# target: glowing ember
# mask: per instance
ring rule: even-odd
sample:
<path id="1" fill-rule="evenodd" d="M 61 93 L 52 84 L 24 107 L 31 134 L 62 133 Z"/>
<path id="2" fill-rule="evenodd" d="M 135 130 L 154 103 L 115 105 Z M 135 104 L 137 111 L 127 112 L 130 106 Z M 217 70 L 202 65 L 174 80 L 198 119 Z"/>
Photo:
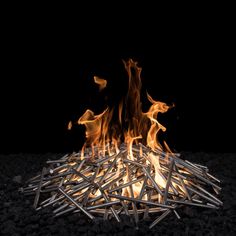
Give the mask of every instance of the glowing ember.
<path id="1" fill-rule="evenodd" d="M 103 216 L 105 220 L 114 217 L 119 223 L 123 214 L 133 217 L 135 224 L 150 214 L 156 215 L 156 220 L 150 225 L 150 229 L 172 212 L 179 218 L 178 209 L 187 205 L 217 209 L 222 203 L 215 195 L 219 194 L 221 188 L 216 184 L 220 181 L 208 173 L 208 168 L 204 166 L 180 159 L 179 154 L 173 153 L 165 142 L 161 143 L 158 138 L 158 134 L 167 130 L 157 119 L 158 113 L 166 113 L 170 107 L 162 102 L 156 101 L 147 93 L 147 97 L 151 104 L 148 112 L 142 112 L 140 99 L 141 81 L 141 70 L 134 61 L 130 60 L 123 63 L 128 74 L 129 86 L 126 98 L 119 105 L 117 121 L 113 118 L 113 109 L 107 108 L 100 114 L 95 115 L 93 111 L 88 110 L 79 118 L 78 123 L 84 125 L 86 129 L 86 141 L 81 151 L 67 155 L 58 160 L 51 160 L 47 162 L 49 168 L 44 168 L 41 174 L 29 180 L 27 187 L 20 189 L 25 193 L 35 193 L 34 207 L 38 210 L 51 205 L 55 208 L 53 212 L 57 217 L 70 212 L 81 212 L 94 221 L 95 216 Z M 99 86 L 100 91 L 106 87 L 107 81 L 95 76 L 94 80 Z M 52 193 L 40 203 L 39 198 L 41 193 Z M 72 122 L 68 122 L 68 129 L 72 129 Z"/>

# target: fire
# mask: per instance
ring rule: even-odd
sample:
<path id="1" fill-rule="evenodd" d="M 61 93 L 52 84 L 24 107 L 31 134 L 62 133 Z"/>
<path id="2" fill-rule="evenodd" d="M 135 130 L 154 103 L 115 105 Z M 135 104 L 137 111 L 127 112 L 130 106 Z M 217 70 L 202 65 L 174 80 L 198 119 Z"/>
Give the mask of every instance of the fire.
<path id="1" fill-rule="evenodd" d="M 73 129 L 72 128 L 72 121 L 69 121 L 67 128 L 69 130 Z"/>
<path id="2" fill-rule="evenodd" d="M 112 112 L 113 111 L 110 112 L 108 108 L 107 109 L 102 112 L 102 113 L 98 115 L 94 115 L 94 113 L 90 110 L 86 110 L 86 112 L 82 115 L 78 121 L 78 124 L 82 124 L 85 125 L 86 129 L 86 139 L 85 147 L 88 145 L 92 147 L 93 153 L 94 155 L 94 147 L 96 146 L 99 151 L 103 151 L 104 154 L 105 152 L 105 146 L 107 142 L 108 139 L 109 141 L 108 132 L 108 125 L 111 118 Z"/>
<path id="3" fill-rule="evenodd" d="M 129 85 L 127 95 L 119 104 L 118 119 L 120 124 L 112 124 L 113 109 L 107 108 L 99 114 L 95 115 L 93 111 L 87 109 L 84 114 L 79 118 L 78 123 L 85 126 L 86 141 L 84 145 L 83 150 L 89 146 L 92 150 L 92 156 L 98 155 L 102 154 L 103 157 L 106 154 L 111 155 L 119 152 L 119 144 L 124 143 L 127 147 L 127 158 L 134 161 L 133 148 L 133 144 L 141 143 L 149 148 L 153 151 L 158 150 L 164 150 L 158 139 L 158 135 L 161 131 L 165 132 L 166 128 L 161 124 L 157 120 L 158 113 L 166 113 L 170 107 L 165 103 L 156 101 L 147 93 L 147 97 L 151 104 L 150 108 L 147 112 L 143 112 L 141 106 L 140 93 L 142 85 L 141 80 L 141 73 L 142 69 L 131 59 L 126 62 L 123 60 L 128 77 Z M 154 169 L 155 175 L 155 179 L 160 186 L 164 188 L 166 184 L 166 180 L 161 174 L 159 160 L 159 156 L 149 152 L 149 160 Z M 107 85 L 107 81 L 96 76 L 94 76 L 94 82 L 100 85 L 99 90 L 103 89 Z M 141 182 L 135 184 L 135 193 L 140 192 L 140 190 L 142 185 Z M 112 133 L 112 126 L 123 126 L 114 133 Z M 124 182 L 125 184 L 128 180 L 127 174 L 124 178 Z M 127 196 L 131 196 L 131 192 L 126 189 L 125 193 L 130 192 Z M 140 152 L 142 152 L 142 148 L 140 146 Z M 110 150 L 115 148 L 115 152 Z"/>
<path id="4" fill-rule="evenodd" d="M 141 109 L 140 93 L 141 87 L 141 68 L 136 65 L 138 64 L 131 59 L 124 63 L 124 65 L 128 75 L 129 85 L 126 98 L 119 103 L 119 124 L 126 124 L 127 129 L 125 129 L 123 125 L 122 133 L 115 133 L 111 134 L 111 129 L 112 125 L 110 124 L 112 117 L 113 109 L 106 108 L 101 114 L 95 115 L 91 110 L 87 110 L 79 119 L 77 123 L 85 125 L 86 129 L 86 136 L 87 140 L 85 146 L 93 148 L 95 144 L 98 149 L 103 149 L 104 153 L 104 147 L 109 144 L 111 140 L 112 140 L 118 143 L 124 141 L 130 148 L 133 142 L 137 143 L 139 138 L 143 144 L 148 146 L 153 150 L 159 149 L 160 150 L 164 150 L 158 140 L 158 135 L 160 131 L 166 132 L 166 128 L 158 122 L 157 117 L 158 113 L 166 113 L 170 107 L 165 103 L 156 101 L 147 93 L 147 97 L 151 104 L 150 108 L 145 114 Z M 96 76 L 94 78 L 95 82 L 101 86 L 100 89 L 106 87 L 107 81 Z M 117 137 L 123 137 L 123 140 L 117 140 Z M 122 114 L 124 114 L 124 119 L 122 119 Z"/>
<path id="5" fill-rule="evenodd" d="M 94 76 L 94 82 L 99 85 L 99 89 L 100 91 L 104 89 L 107 85 L 107 81 L 104 79 L 97 77 L 99 76 Z"/>
<path id="6" fill-rule="evenodd" d="M 153 227 L 172 211 L 179 218 L 177 208 L 187 205 L 216 209 L 223 204 L 214 194 L 219 194 L 221 188 L 217 185 L 220 181 L 208 172 L 208 167 L 182 160 L 177 154 L 172 152 L 166 142 L 159 140 L 159 134 L 167 130 L 158 120 L 158 113 L 165 113 L 172 107 L 163 102 L 156 101 L 147 93 L 147 98 L 150 103 L 150 107 L 146 112 L 142 111 L 140 91 L 141 91 L 141 68 L 131 59 L 124 62 L 129 84 L 127 94 L 118 105 L 118 116 L 115 120 L 112 114 L 117 114 L 113 108 L 108 107 L 98 115 L 88 108 L 78 120 L 78 124 L 85 126 L 86 140 L 80 152 L 64 156 L 58 160 L 47 161 L 49 168 L 43 168 L 42 174 L 29 180 L 29 186 L 22 190 L 26 193 L 36 192 L 34 206 L 38 210 L 50 205 L 57 206 L 54 212 L 56 217 L 71 212 L 81 212 L 92 220 L 96 217 L 92 214 L 103 214 L 104 218 L 114 217 L 117 221 L 121 221 L 120 214 L 125 214 L 134 217 L 134 221 L 137 227 L 139 220 L 139 215 L 143 214 L 144 218 L 149 214 L 161 214 L 152 223 L 149 228 Z M 107 81 L 96 76 L 94 80 L 99 86 L 99 90 L 105 89 Z M 43 201 L 38 205 L 40 192 L 51 192 L 51 197 Z M 214 191 L 214 193 L 205 190 L 206 185 Z M 68 130 L 72 129 L 72 120 L 68 124 Z"/>

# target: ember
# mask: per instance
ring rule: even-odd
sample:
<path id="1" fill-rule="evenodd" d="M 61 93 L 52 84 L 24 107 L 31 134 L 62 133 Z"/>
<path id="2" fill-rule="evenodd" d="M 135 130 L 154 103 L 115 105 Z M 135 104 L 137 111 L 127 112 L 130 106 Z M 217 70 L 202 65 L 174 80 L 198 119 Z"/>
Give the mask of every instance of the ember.
<path id="1" fill-rule="evenodd" d="M 124 103 L 119 103 L 118 122 L 113 121 L 113 111 L 108 108 L 99 115 L 95 115 L 91 110 L 87 110 L 80 118 L 78 122 L 86 127 L 86 141 L 81 151 L 77 153 L 67 154 L 60 159 L 47 161 L 48 166 L 42 170 L 41 174 L 30 179 L 27 187 L 20 189 L 25 194 L 35 194 L 34 206 L 36 211 L 49 206 L 54 206 L 53 212 L 56 218 L 69 212 L 73 213 L 80 212 L 92 220 L 102 216 L 106 220 L 114 217 L 119 223 L 123 214 L 132 217 L 137 227 L 140 220 L 145 219 L 150 214 L 157 218 L 148 226 L 152 228 L 168 215 L 173 212 L 179 218 L 178 209 L 187 205 L 207 208 L 218 209 L 223 203 L 215 196 L 220 193 L 219 180 L 210 174 L 207 167 L 181 159 L 179 153 L 173 153 L 165 142 L 161 143 L 158 138 L 159 133 L 167 129 L 157 121 L 157 113 L 166 113 L 170 107 L 166 103 L 155 101 L 149 94 L 147 96 L 152 105 L 146 113 L 142 112 L 140 99 L 141 79 L 141 70 L 132 59 L 124 63 L 129 79 L 129 89 Z M 94 80 L 99 86 L 100 90 L 106 87 L 107 81 L 94 76 Z M 72 122 L 68 122 L 68 129 L 72 129 Z"/>

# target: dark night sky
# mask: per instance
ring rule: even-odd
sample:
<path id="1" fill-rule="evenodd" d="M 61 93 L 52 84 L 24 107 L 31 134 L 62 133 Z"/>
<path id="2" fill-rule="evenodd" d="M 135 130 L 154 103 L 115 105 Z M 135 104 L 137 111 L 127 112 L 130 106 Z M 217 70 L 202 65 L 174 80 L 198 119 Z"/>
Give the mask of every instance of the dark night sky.
<path id="1" fill-rule="evenodd" d="M 118 31 L 116 26 L 104 30 L 90 27 L 76 28 L 38 22 L 29 23 L 29 18 L 19 22 L 14 21 L 6 29 L 4 49 L 4 67 L 1 84 L 1 148 L 1 152 L 53 152 L 70 151 L 81 146 L 83 141 L 83 129 L 79 126 L 69 133 L 66 129 L 66 125 L 69 120 L 75 121 L 89 107 L 101 112 L 105 106 L 105 94 L 110 98 L 109 103 L 115 103 L 124 92 L 126 82 L 121 59 L 134 58 L 142 68 L 143 87 L 156 99 L 169 103 L 175 103 L 175 108 L 162 118 L 167 127 L 167 142 L 177 150 L 225 152 L 235 151 L 234 141 L 230 136 L 235 130 L 234 117 L 234 88 L 231 81 L 233 77 L 231 73 L 232 67 L 230 39 L 230 33 L 228 28 L 212 21 L 202 23 L 185 21 L 167 28 L 163 32 L 158 26 L 155 31 L 155 21 L 149 27 L 137 25 L 137 29 L 130 25 L 123 27 Z M 92 81 L 92 75 L 100 75 L 108 80 L 108 89 L 99 95 Z"/>

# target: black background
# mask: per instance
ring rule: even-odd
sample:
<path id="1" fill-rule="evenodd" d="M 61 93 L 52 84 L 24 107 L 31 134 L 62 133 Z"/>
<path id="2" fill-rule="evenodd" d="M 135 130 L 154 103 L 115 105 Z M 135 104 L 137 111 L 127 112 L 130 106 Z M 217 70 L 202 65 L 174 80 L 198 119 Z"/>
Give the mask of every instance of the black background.
<path id="1" fill-rule="evenodd" d="M 76 125 L 72 131 L 67 131 L 67 124 L 69 120 L 75 122 L 88 107 L 100 113 L 109 104 L 115 104 L 124 95 L 127 84 L 126 75 L 123 68 L 122 59 L 134 58 L 143 69 L 142 73 L 143 89 L 148 91 L 154 99 L 169 103 L 174 103 L 175 107 L 167 114 L 160 117 L 162 122 L 167 128 L 166 138 L 171 147 L 179 151 L 188 151 L 235 152 L 233 136 L 235 128 L 234 104 L 233 65 L 231 18 L 227 14 L 203 12 L 191 13 L 186 15 L 178 14 L 170 19 L 168 14 L 164 18 L 157 16 L 158 12 L 150 14 L 141 10 L 135 14 L 125 16 L 119 13 L 120 18 L 110 22 L 112 14 L 103 16 L 90 12 L 78 20 L 79 12 L 75 14 L 75 18 L 65 18 L 61 12 L 56 17 L 52 12 L 46 13 L 24 12 L 7 14 L 3 23 L 2 64 L 1 95 L 1 120 L 0 124 L 1 148 L 0 152 L 61 152 L 78 150 L 84 142 L 84 129 Z M 95 74 L 108 80 L 108 88 L 99 94 L 97 88 L 92 79 Z M 144 109 L 146 107 L 145 96 L 142 96 Z"/>

